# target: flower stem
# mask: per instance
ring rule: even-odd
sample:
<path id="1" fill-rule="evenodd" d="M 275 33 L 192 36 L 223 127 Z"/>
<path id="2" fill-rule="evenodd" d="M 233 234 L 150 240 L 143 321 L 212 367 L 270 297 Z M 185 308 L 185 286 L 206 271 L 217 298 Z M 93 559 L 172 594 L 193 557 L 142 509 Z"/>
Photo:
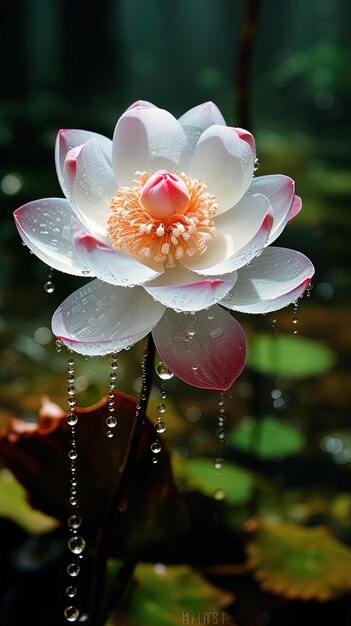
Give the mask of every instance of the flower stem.
<path id="1" fill-rule="evenodd" d="M 251 111 L 250 100 L 250 70 L 253 48 L 258 25 L 260 9 L 260 0 L 246 0 L 244 8 L 244 13 L 240 32 L 234 86 L 235 86 L 237 106 L 237 114 L 236 118 L 239 126 L 252 131 Z"/>
<path id="2" fill-rule="evenodd" d="M 151 390 L 155 352 L 155 345 L 150 332 L 144 358 L 143 381 L 139 399 L 139 406 L 131 430 L 125 454 L 125 459 L 122 465 L 123 469 L 119 468 L 116 474 L 115 485 L 111 492 L 111 496 L 106 508 L 106 512 L 97 537 L 96 546 L 96 556 L 91 587 L 91 596 L 88 626 L 104 626 L 111 603 L 105 596 L 106 566 L 109 553 L 109 544 L 114 516 L 118 503 L 123 496 L 131 478 L 136 462 L 140 437 L 145 420 L 147 405 Z M 136 563 L 126 561 L 117 577 L 117 584 L 114 588 L 118 588 L 118 599 L 123 595 L 123 591 L 127 584 L 133 572 Z"/>

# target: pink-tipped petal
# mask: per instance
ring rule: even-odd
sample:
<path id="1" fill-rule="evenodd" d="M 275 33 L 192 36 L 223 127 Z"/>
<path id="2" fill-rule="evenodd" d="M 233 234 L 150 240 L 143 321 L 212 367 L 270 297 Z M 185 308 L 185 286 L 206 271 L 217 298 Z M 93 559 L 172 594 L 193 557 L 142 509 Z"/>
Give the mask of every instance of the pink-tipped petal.
<path id="1" fill-rule="evenodd" d="M 161 168 L 172 172 L 178 169 L 184 169 L 184 159 L 188 152 L 187 139 L 183 129 L 175 118 L 168 111 L 153 107 L 151 108 L 134 108 L 126 111 L 119 120 L 115 129 L 113 141 L 113 166 L 116 178 L 119 186 L 123 185 L 132 186 L 136 171 L 145 171 L 150 175 Z"/>
<path id="2" fill-rule="evenodd" d="M 241 199 L 248 188 L 254 172 L 255 152 L 252 147 L 254 141 L 252 136 L 247 130 L 244 137 L 242 130 L 219 125 L 213 125 L 203 132 L 199 139 L 189 165 L 188 173 L 194 178 L 198 178 L 207 183 L 209 192 L 216 195 L 219 201 L 218 215 L 230 209 Z"/>
<path id="3" fill-rule="evenodd" d="M 245 265 L 265 246 L 272 225 L 273 219 L 270 204 L 267 198 L 261 194 L 245 194 L 243 198 L 229 211 L 215 218 L 216 236 L 206 241 L 207 249 L 204 254 L 181 258 L 181 263 L 186 267 L 202 275 L 218 275 L 232 272 Z"/>
<path id="4" fill-rule="evenodd" d="M 183 314 L 168 310 L 152 332 L 158 352 L 165 363 L 177 377 L 189 384 L 199 388 L 223 390 L 228 389 L 241 372 L 245 364 L 246 352 L 246 344 L 244 332 L 239 323 L 227 312 L 220 307 L 216 305 L 205 311 L 199 311 L 192 320 Z M 188 334 L 190 328 L 192 335 Z"/>
<path id="5" fill-rule="evenodd" d="M 254 178 L 250 185 L 249 191 L 252 193 L 260 193 L 265 195 L 269 200 L 272 207 L 274 219 L 272 229 L 267 241 L 267 246 L 277 239 L 287 224 L 294 196 L 295 183 L 290 177 L 283 175 L 268 175 Z"/>
<path id="6" fill-rule="evenodd" d="M 289 223 L 298 215 L 302 208 L 302 200 L 300 196 L 296 195 L 295 194 L 293 201 L 290 211 L 288 221 Z"/>
<path id="7" fill-rule="evenodd" d="M 111 199 L 115 193 L 117 187 L 111 167 L 107 161 L 101 148 L 96 140 L 92 139 L 80 148 L 75 148 L 67 153 L 64 168 L 64 175 L 66 184 L 69 188 L 79 218 L 93 234 L 99 237 L 106 237 L 107 221 L 110 214 L 109 207 Z"/>
<path id="8" fill-rule="evenodd" d="M 294 250 L 275 247 L 269 247 L 264 250 L 260 256 L 254 259 L 249 266 L 242 268 L 238 274 L 238 279 L 230 297 L 226 297 L 220 304 L 230 309 L 247 313 L 265 313 L 278 310 L 287 306 L 303 294 L 314 273 L 314 267 L 310 260 L 303 254 Z"/>
<path id="9" fill-rule="evenodd" d="M 121 350 L 132 345 L 149 333 L 162 316 L 165 308 L 158 303 L 153 302 L 152 298 L 140 287 L 129 289 L 123 287 L 113 286 L 99 280 L 94 280 L 75 292 L 64 301 L 55 312 L 52 319 L 52 330 L 55 336 L 63 341 L 65 345 L 78 353 L 88 355 L 102 355 Z"/>
<path id="10" fill-rule="evenodd" d="M 152 280 L 159 276 L 163 271 L 162 265 L 158 264 L 158 271 L 120 253 L 98 240 L 92 235 L 83 229 L 77 222 L 73 222 L 72 228 L 73 234 L 73 246 L 76 254 L 84 266 L 88 268 L 94 276 L 110 284 L 129 287 L 142 284 L 146 281 Z"/>
<path id="11" fill-rule="evenodd" d="M 108 162 L 111 164 L 112 160 L 112 140 L 100 134 L 89 131 L 73 129 L 61 129 L 58 133 L 55 146 L 55 160 L 57 175 L 63 191 L 66 195 L 66 187 L 63 175 L 63 169 L 66 156 L 69 150 L 81 145 L 94 138 L 99 144 Z"/>
<path id="12" fill-rule="evenodd" d="M 212 125 L 220 125 L 227 126 L 223 116 L 218 108 L 214 103 L 209 101 L 194 107 L 182 115 L 178 120 L 185 132 L 187 137 L 191 154 L 193 153 L 198 140 L 203 132 Z"/>
<path id="13" fill-rule="evenodd" d="M 188 207 L 190 198 L 188 190 L 184 181 L 175 174 L 163 170 L 159 170 L 147 180 L 141 191 L 141 201 L 145 209 L 149 211 L 153 217 L 166 220 L 175 213 L 184 213 Z"/>
<path id="14" fill-rule="evenodd" d="M 144 100 L 137 100 L 129 106 L 126 110 L 128 111 L 134 109 L 153 108 L 158 108 L 154 104 L 148 101 Z"/>
<path id="15" fill-rule="evenodd" d="M 181 266 L 179 266 L 165 271 L 161 276 L 150 282 L 144 285 L 144 289 L 156 300 L 168 307 L 180 311 L 198 311 L 213 305 L 222 299 L 235 284 L 237 277 L 236 272 L 224 276 L 210 277 L 201 277 L 197 274 L 188 270 Z"/>
<path id="16" fill-rule="evenodd" d="M 18 208 L 14 213 L 14 217 L 17 229 L 23 241 L 33 253 L 45 263 L 54 269 L 74 275 L 80 276 L 84 275 L 86 267 L 76 255 L 72 243 L 71 228 L 72 210 L 68 200 L 60 198 L 47 198 L 31 202 Z"/>

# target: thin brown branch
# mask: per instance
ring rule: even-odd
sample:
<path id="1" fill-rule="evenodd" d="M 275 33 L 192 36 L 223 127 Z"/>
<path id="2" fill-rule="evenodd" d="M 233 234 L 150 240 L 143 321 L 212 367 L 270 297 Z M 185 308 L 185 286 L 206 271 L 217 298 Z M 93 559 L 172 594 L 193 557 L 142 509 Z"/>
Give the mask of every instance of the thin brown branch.
<path id="1" fill-rule="evenodd" d="M 153 368 L 155 353 L 155 346 L 150 332 L 144 362 L 144 369 L 145 375 L 143 381 L 139 399 L 139 407 L 130 434 L 122 466 L 123 473 L 119 467 L 116 477 L 115 483 L 97 539 L 96 546 L 96 560 L 91 588 L 91 597 L 89 615 L 89 626 L 104 626 L 106 619 L 106 610 L 110 603 L 105 598 L 106 565 L 108 556 L 108 551 L 114 512 L 127 488 L 134 469 L 137 457 L 139 440 L 145 421 L 147 406 L 152 385 Z M 125 572 L 131 575 L 135 564 L 126 564 L 126 567 L 122 566 L 123 575 L 120 577 L 124 584 L 120 586 L 120 596 L 123 592 L 123 587 L 127 582 Z"/>
<path id="2" fill-rule="evenodd" d="M 260 10 L 260 0 L 246 0 L 244 8 L 244 13 L 239 37 L 238 54 L 234 80 L 237 106 L 237 113 L 236 118 L 238 125 L 252 131 L 252 126 L 250 92 L 250 74 L 254 43 L 258 25 Z"/>

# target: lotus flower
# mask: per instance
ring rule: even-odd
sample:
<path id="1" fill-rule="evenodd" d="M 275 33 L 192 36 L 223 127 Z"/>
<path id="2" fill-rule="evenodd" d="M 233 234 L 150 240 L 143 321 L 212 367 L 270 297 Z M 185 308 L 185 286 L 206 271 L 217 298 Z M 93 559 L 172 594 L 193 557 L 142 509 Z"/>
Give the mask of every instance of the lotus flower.
<path id="1" fill-rule="evenodd" d="M 117 122 L 112 140 L 89 131 L 63 129 L 58 134 L 56 145 L 57 174 L 66 198 L 49 198 L 28 203 L 15 211 L 16 225 L 23 240 L 34 253 L 51 267 L 73 275 L 96 277 L 65 300 L 53 315 L 53 333 L 70 348 L 81 354 L 102 355 L 131 346 L 151 331 L 161 358 L 176 375 L 190 384 L 202 388 L 227 389 L 240 373 L 245 363 L 245 337 L 241 327 L 228 310 L 251 313 L 264 313 L 285 307 L 302 295 L 314 272 L 312 263 L 300 252 L 270 246 L 301 207 L 301 201 L 294 193 L 294 182 L 288 176 L 274 175 L 253 178 L 256 158 L 254 137 L 248 131 L 227 126 L 218 108 L 212 103 L 202 104 L 188 111 L 177 120 L 168 112 L 144 101 L 138 101 L 126 110 Z"/>

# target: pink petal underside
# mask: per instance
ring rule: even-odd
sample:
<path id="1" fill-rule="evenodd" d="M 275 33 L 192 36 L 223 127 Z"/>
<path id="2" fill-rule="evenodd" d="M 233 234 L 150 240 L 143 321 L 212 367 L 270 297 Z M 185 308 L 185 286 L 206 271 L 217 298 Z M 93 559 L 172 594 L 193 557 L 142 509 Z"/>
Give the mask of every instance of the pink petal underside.
<path id="1" fill-rule="evenodd" d="M 288 222 L 292 221 L 298 214 L 301 210 L 302 208 L 302 200 L 300 196 L 296 195 L 295 194 L 293 201 L 292 206 L 290 210 Z"/>
<path id="2" fill-rule="evenodd" d="M 226 390 L 240 374 L 244 366 L 246 357 L 246 344 L 244 332 L 239 323 L 227 312 L 220 307 L 216 305 L 205 311 L 199 311 L 195 316 L 187 315 L 168 310 L 152 332 L 158 352 L 165 363 L 178 378 L 193 386 L 206 389 Z M 188 330 L 195 331 L 195 336 L 189 336 Z"/>

